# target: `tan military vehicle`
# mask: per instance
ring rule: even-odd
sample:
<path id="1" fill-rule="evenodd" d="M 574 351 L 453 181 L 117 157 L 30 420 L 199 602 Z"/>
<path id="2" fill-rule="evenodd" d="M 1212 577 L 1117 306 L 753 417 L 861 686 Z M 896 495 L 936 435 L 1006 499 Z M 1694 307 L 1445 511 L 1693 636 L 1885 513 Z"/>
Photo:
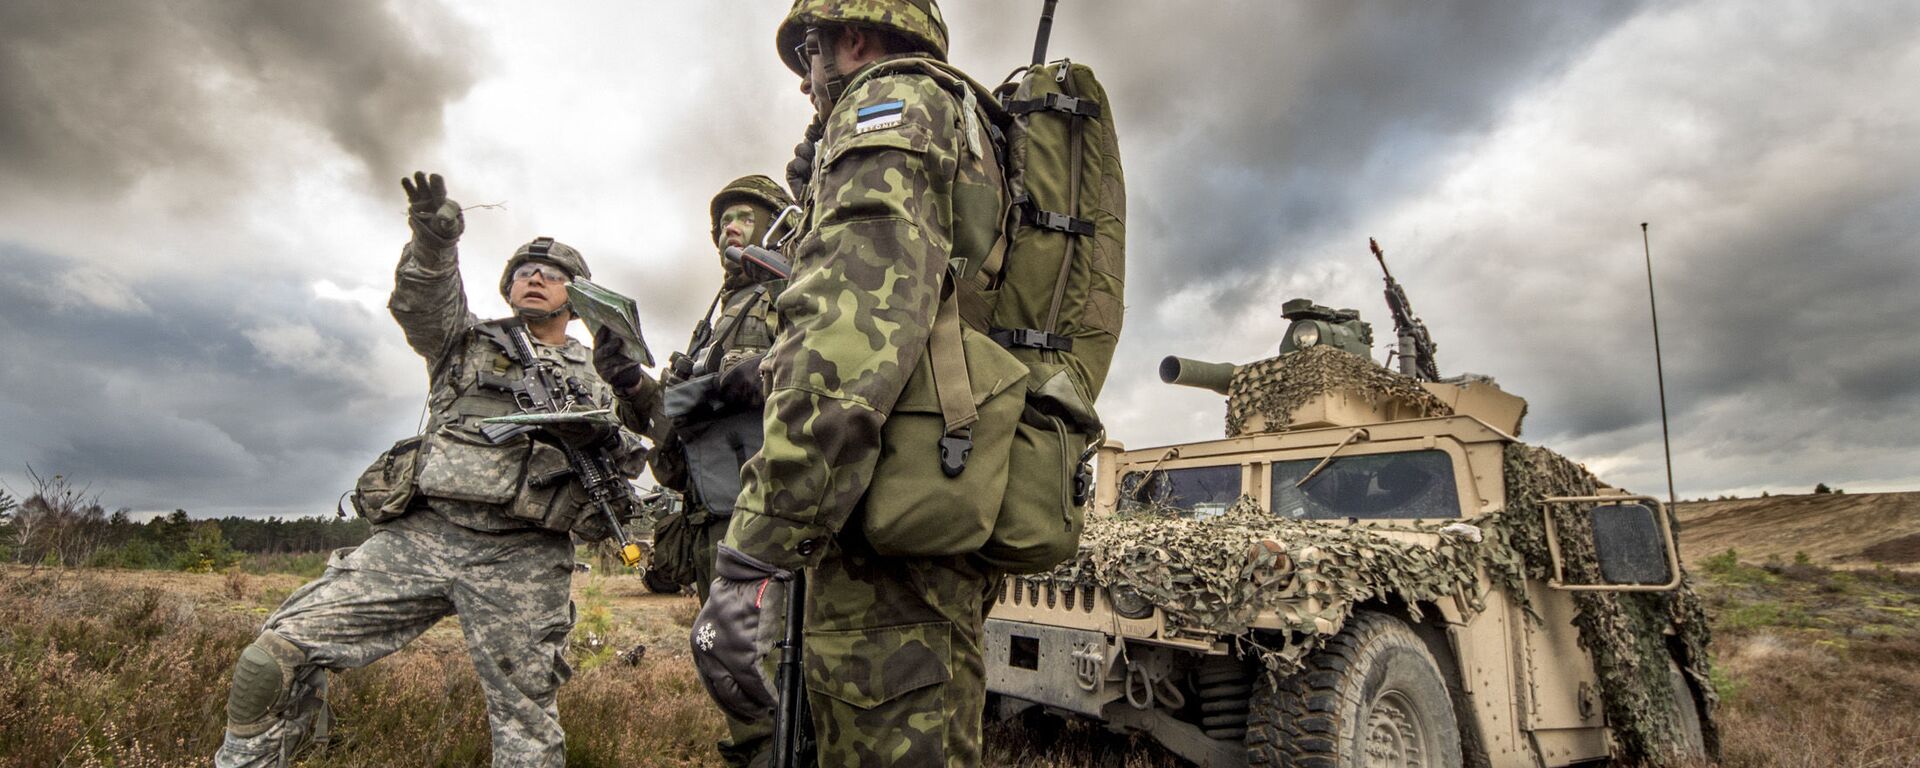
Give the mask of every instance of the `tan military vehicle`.
<path id="1" fill-rule="evenodd" d="M 1110 442 L 1099 455 L 1096 492 L 1079 555 L 1048 574 L 1007 578 L 986 625 L 987 680 L 1002 717 L 1037 708 L 1150 735 L 1173 752 L 1202 766 L 1559 766 L 1608 761 L 1657 765 L 1717 750 L 1703 614 L 1679 567 L 1669 513 L 1658 500 L 1606 486 L 1570 460 L 1518 441 L 1526 404 L 1482 376 L 1439 380 L 1424 331 L 1389 276 L 1389 297 L 1401 335 L 1402 373 L 1370 361 L 1371 331 L 1354 310 L 1331 310 L 1300 299 L 1284 305 L 1292 325 L 1277 357 L 1242 366 L 1166 358 L 1162 379 L 1219 391 L 1229 399 L 1225 439 L 1129 450 Z"/>

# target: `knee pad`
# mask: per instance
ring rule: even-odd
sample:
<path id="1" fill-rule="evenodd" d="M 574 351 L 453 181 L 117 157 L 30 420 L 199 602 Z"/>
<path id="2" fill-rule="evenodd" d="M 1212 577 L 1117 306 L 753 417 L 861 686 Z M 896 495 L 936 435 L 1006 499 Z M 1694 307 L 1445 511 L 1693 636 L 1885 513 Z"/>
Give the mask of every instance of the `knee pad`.
<path id="1" fill-rule="evenodd" d="M 305 654 L 283 637 L 269 630 L 263 632 L 243 652 L 235 667 L 227 705 L 228 731 L 237 736 L 256 735 L 268 729 L 274 721 L 273 715 L 281 711 L 286 705 L 299 669 L 306 661 Z"/>

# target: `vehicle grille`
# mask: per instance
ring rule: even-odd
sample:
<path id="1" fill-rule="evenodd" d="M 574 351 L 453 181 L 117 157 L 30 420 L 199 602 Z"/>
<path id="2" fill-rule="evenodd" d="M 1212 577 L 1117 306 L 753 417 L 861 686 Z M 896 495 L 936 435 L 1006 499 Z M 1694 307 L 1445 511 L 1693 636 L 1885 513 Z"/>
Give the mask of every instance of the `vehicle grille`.
<path id="1" fill-rule="evenodd" d="M 1089 614 L 1094 610 L 1096 589 L 1092 584 L 1074 583 L 1061 583 L 1043 579 L 1023 579 L 1008 577 L 1003 580 L 1000 600 L 1014 605 L 1032 607 L 1044 607 L 1050 609 L 1078 610 Z"/>

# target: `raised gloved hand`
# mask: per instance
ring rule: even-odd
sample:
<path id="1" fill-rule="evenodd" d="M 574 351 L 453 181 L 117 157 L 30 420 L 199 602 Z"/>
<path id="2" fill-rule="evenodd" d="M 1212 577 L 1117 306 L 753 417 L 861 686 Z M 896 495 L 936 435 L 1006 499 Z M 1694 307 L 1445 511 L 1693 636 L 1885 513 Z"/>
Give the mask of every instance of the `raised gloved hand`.
<path id="1" fill-rule="evenodd" d="M 444 180 L 440 175 L 416 172 L 411 179 L 402 177 L 401 183 L 409 202 L 409 224 L 416 238 L 429 246 L 443 248 L 453 245 L 464 231 L 464 218 L 460 205 L 448 198 Z"/>
<path id="2" fill-rule="evenodd" d="M 792 572 L 769 565 L 722 544 L 715 555 L 715 575 L 709 598 L 695 618 L 691 637 L 694 659 L 702 682 L 713 699 L 729 716 L 749 722 L 771 719 L 776 702 L 773 686 L 762 671 L 762 661 L 780 641 Z"/>

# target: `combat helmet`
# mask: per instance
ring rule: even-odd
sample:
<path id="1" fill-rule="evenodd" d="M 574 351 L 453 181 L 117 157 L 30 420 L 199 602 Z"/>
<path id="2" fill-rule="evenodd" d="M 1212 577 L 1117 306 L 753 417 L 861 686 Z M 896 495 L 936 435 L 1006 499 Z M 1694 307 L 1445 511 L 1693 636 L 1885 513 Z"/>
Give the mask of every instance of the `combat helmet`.
<path id="1" fill-rule="evenodd" d="M 726 185 L 712 200 L 710 207 L 710 241 L 718 242 L 721 230 L 720 216 L 728 206 L 745 203 L 765 208 L 769 217 L 776 216 L 794 202 L 783 187 L 765 175 L 751 175 L 736 179 Z M 751 242 L 758 243 L 758 236 L 765 234 L 767 226 L 771 225 L 772 217 L 762 221 L 757 221 Z"/>
<path id="2" fill-rule="evenodd" d="M 807 67 L 797 57 L 795 49 L 804 42 L 806 28 L 827 25 L 852 25 L 876 28 L 895 33 L 916 44 L 919 49 L 933 58 L 943 61 L 947 59 L 948 29 L 935 0 L 797 0 L 777 30 L 776 42 L 781 60 L 797 74 L 804 75 Z"/>
<path id="3" fill-rule="evenodd" d="M 507 263 L 500 280 L 499 289 L 503 298 L 509 297 L 513 272 L 528 261 L 540 261 L 557 267 L 568 274 L 569 278 L 590 278 L 591 274 L 581 254 L 575 249 L 550 237 L 539 237 L 519 247 Z"/>

